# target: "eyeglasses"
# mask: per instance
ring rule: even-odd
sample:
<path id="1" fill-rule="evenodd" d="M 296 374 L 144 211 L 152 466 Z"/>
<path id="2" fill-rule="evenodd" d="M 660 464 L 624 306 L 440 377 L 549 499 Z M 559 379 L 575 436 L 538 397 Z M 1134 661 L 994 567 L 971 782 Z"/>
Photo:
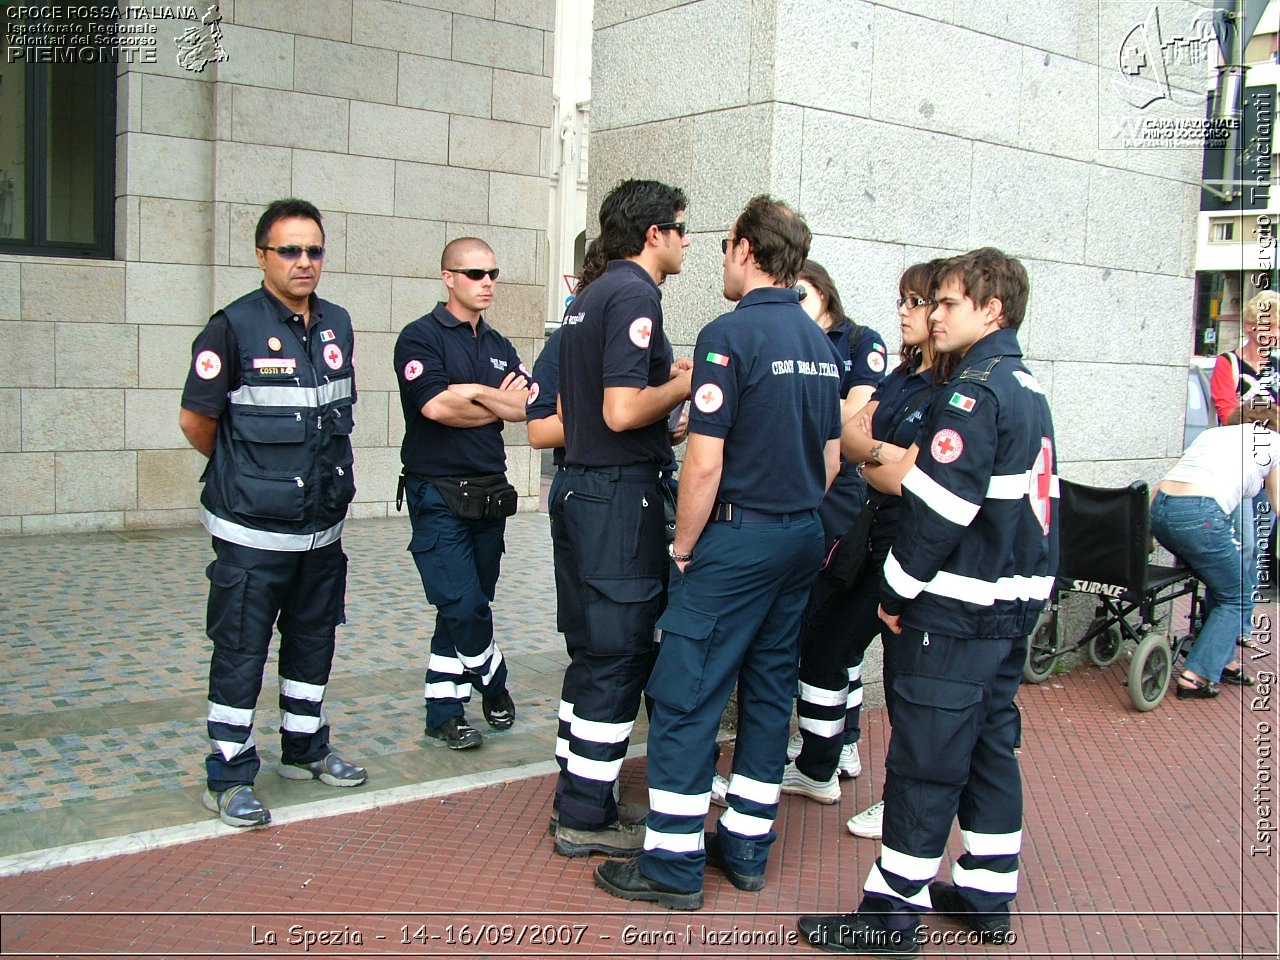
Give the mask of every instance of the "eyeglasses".
<path id="1" fill-rule="evenodd" d="M 726 254 L 730 246 L 737 243 L 737 239 L 722 238 L 721 243 L 722 254 Z"/>
<path id="2" fill-rule="evenodd" d="M 688 229 L 688 225 L 686 221 L 674 221 L 670 222 L 658 223 L 653 226 L 662 231 L 671 230 L 676 230 L 681 237 L 686 236 Z"/>
<path id="3" fill-rule="evenodd" d="M 477 268 L 463 269 L 449 269 L 449 272 L 460 274 L 465 276 L 470 280 L 478 282 L 484 279 L 486 276 L 493 280 L 497 279 L 499 275 L 499 268 L 497 267 L 487 270 Z"/>
<path id="4" fill-rule="evenodd" d="M 897 298 L 896 305 L 898 309 L 905 305 L 910 309 L 914 309 L 922 306 L 935 304 L 936 301 L 916 296 Z"/>
<path id="5" fill-rule="evenodd" d="M 259 248 L 261 249 L 275 252 L 282 259 L 288 261 L 294 261 L 299 259 L 304 251 L 310 260 L 315 261 L 323 260 L 325 255 L 325 247 L 318 245 L 303 246 L 292 245 L 269 246 L 265 245 Z"/>

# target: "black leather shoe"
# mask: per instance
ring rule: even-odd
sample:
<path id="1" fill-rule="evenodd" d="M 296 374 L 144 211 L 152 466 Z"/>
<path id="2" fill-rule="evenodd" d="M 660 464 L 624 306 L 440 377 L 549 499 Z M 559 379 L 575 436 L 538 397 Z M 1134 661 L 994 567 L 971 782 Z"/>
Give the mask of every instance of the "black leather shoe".
<path id="1" fill-rule="evenodd" d="M 464 717 L 449 717 L 438 727 L 426 726 L 424 730 L 426 736 L 444 741 L 449 748 L 455 750 L 461 750 L 480 746 L 483 739 L 479 731 L 469 725 Z"/>
<path id="2" fill-rule="evenodd" d="M 203 805 L 212 812 L 217 813 L 222 822 L 230 826 L 240 828 L 263 826 L 269 823 L 271 818 L 270 812 L 258 799 L 254 793 L 252 785 L 240 784 L 217 793 L 207 789 L 203 797 Z"/>
<path id="3" fill-rule="evenodd" d="M 609 860 L 595 869 L 594 876 L 596 885 L 615 897 L 628 900 L 652 901 L 669 909 L 695 910 L 703 906 L 703 895 L 701 891 L 687 892 L 679 891 L 651 880 L 640 873 L 637 857 L 624 861 Z"/>
<path id="4" fill-rule="evenodd" d="M 1227 684 L 1244 687 L 1254 687 L 1254 681 L 1252 677 L 1244 673 L 1243 667 L 1238 667 L 1233 669 L 1225 668 L 1222 670 L 1220 682 Z"/>
<path id="5" fill-rule="evenodd" d="M 825 952 L 903 957 L 915 957 L 918 952 L 916 935 L 912 932 L 892 930 L 874 926 L 862 915 L 855 913 L 835 916 L 801 916 L 796 924 L 808 944 Z"/>
<path id="6" fill-rule="evenodd" d="M 707 863 L 722 872 L 734 887 L 740 890 L 748 892 L 756 892 L 762 890 L 765 885 L 765 877 L 763 873 L 755 874 L 748 874 L 737 871 L 726 863 L 720 846 L 718 833 L 712 832 L 705 835 L 705 850 Z"/>
<path id="7" fill-rule="evenodd" d="M 935 911 L 956 921 L 969 929 L 979 933 L 982 944 L 1008 944 L 1011 931 L 1008 915 L 975 912 L 965 902 L 954 884 L 944 881 L 935 881 L 929 885 L 930 897 Z"/>
<path id="8" fill-rule="evenodd" d="M 1204 682 L 1188 677 L 1180 677 L 1176 685 L 1176 698 L 1181 699 L 1209 699 L 1219 696 L 1220 691 L 1217 685 L 1211 682 Z M 1182 685 L 1182 680 L 1194 685 L 1187 687 Z"/>
<path id="9" fill-rule="evenodd" d="M 512 727 L 515 719 L 515 705 L 508 691 L 505 691 L 491 699 L 484 699 L 482 706 L 483 715 L 490 726 L 495 729 L 504 730 Z"/>
<path id="10" fill-rule="evenodd" d="M 308 764 L 297 764 L 281 762 L 276 769 L 279 775 L 285 779 L 304 780 L 317 779 L 328 785 L 338 787 L 350 787 L 362 785 L 369 778 L 365 769 L 344 760 L 335 753 L 331 752 L 322 759 Z"/>

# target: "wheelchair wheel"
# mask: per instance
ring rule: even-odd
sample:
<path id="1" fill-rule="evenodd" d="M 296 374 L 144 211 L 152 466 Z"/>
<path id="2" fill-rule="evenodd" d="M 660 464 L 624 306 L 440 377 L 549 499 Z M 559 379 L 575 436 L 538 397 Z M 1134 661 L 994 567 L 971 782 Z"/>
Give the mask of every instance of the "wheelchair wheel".
<path id="1" fill-rule="evenodd" d="M 1132 700 L 1137 709 L 1144 712 L 1152 710 L 1161 703 L 1167 691 L 1172 671 L 1172 659 L 1168 638 L 1163 633 L 1152 633 L 1146 635 L 1135 649 L 1129 672 L 1127 686 Z"/>
<path id="2" fill-rule="evenodd" d="M 1027 655 L 1023 675 L 1026 682 L 1038 684 L 1047 679 L 1053 672 L 1061 646 L 1060 639 L 1059 619 L 1056 612 L 1046 609 L 1038 622 L 1029 639 Z"/>
<path id="3" fill-rule="evenodd" d="M 1123 636 L 1118 626 L 1112 626 L 1092 638 L 1088 645 L 1088 654 L 1092 663 L 1098 667 L 1103 668 L 1111 665 L 1119 658 L 1123 644 Z M 1090 625 L 1088 632 L 1092 632 L 1099 621 L 1095 620 Z"/>

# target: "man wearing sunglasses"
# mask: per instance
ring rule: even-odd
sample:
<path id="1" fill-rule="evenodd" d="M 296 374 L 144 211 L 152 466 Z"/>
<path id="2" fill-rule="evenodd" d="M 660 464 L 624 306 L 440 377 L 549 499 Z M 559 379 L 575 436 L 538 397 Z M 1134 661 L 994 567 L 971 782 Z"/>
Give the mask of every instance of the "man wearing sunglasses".
<path id="1" fill-rule="evenodd" d="M 482 734 L 467 722 L 464 707 L 475 685 L 481 691 L 483 716 L 494 730 L 512 727 L 516 708 L 507 688 L 507 666 L 494 639 L 491 606 L 497 587 L 506 516 L 487 508 L 474 514 L 450 498 L 464 487 L 492 489 L 505 485 L 506 458 L 502 435 L 503 423 L 525 421 L 528 374 L 511 342 L 487 323 L 483 315 L 493 302 L 499 270 L 493 250 L 481 238 L 463 237 L 447 243 L 441 258 L 441 274 L 449 299 L 401 331 L 393 356 L 406 428 L 401 451 L 412 532 L 409 548 L 436 616 L 425 680 L 426 735 L 457 751 L 480 746 Z"/>
<path id="2" fill-rule="evenodd" d="M 640 849 L 643 825 L 621 822 L 614 789 L 655 653 L 654 626 L 665 602 L 666 538 L 661 474 L 673 460 L 667 415 L 688 397 L 691 363 L 674 361 L 664 329 L 659 283 L 681 270 L 689 241 L 683 216 L 688 203 L 683 191 L 655 181 L 629 180 L 610 190 L 599 211 L 600 235 L 594 243 L 607 266 L 575 299 L 565 318 L 560 351 L 560 408 L 564 429 L 566 467 L 559 494 L 551 507 L 559 624 L 571 658 L 563 680 L 556 752 L 561 768 L 554 805 L 558 817 L 554 850 L 563 856 L 623 855 Z"/>
<path id="3" fill-rule="evenodd" d="M 263 286 L 217 312 L 193 343 L 193 361 L 181 399 L 180 426 L 190 443 L 210 460 L 202 477 L 201 518 L 212 538 L 216 558 L 209 567 L 208 636 L 214 642 L 209 677 L 207 729 L 213 748 L 206 759 L 205 806 L 233 827 L 250 827 L 268 824 L 271 815 L 252 790 L 260 763 L 251 733 L 273 626 L 280 630 L 281 777 L 355 787 L 367 779 L 365 770 L 340 758 L 329 746 L 329 728 L 322 706 L 335 648 L 336 625 L 345 622 L 346 559 L 340 539 L 347 508 L 355 493 L 350 436 L 355 399 L 352 325 L 346 310 L 315 296 L 324 257 L 324 233 L 320 212 L 306 201 L 291 198 L 273 202 L 260 217 L 254 237 Z"/>

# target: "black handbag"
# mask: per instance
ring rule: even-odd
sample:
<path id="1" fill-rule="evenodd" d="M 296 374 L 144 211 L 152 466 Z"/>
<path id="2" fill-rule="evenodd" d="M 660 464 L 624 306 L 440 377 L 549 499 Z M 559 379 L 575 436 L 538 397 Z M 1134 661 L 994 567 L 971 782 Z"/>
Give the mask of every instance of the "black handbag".
<path id="1" fill-rule="evenodd" d="M 452 513 L 460 519 L 471 520 L 497 520 L 513 515 L 517 510 L 518 494 L 515 488 L 507 482 L 504 473 L 471 478 L 431 478 L 434 484 Z"/>
<path id="2" fill-rule="evenodd" d="M 869 498 L 862 508 L 849 531 L 836 541 L 822 568 L 822 574 L 839 590 L 848 590 L 861 574 L 871 553 L 870 536 L 876 513 L 879 498 Z"/>

